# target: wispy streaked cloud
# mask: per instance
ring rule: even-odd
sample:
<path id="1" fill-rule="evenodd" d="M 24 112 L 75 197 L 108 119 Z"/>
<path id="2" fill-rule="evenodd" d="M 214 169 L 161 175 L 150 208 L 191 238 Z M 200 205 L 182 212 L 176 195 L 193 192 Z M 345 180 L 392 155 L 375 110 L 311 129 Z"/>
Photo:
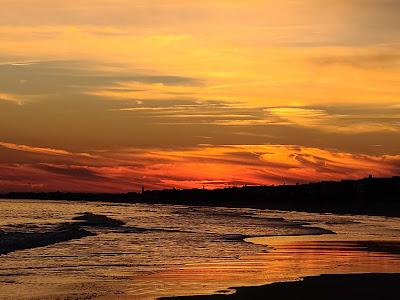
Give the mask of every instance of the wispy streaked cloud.
<path id="1" fill-rule="evenodd" d="M 19 144 L 9 143 L 0 141 L 0 147 L 3 147 L 8 149 L 20 151 L 25 152 L 42 154 L 49 155 L 73 156 L 75 156 L 93 157 L 93 156 L 87 153 L 75 153 L 68 151 L 60 149 L 56 149 L 43 147 L 37 147 Z"/>
<path id="2" fill-rule="evenodd" d="M 346 134 L 353 134 L 367 132 L 372 132 L 389 131 L 398 132 L 400 129 L 399 125 L 396 119 L 400 117 L 400 110 L 394 110 L 389 113 L 389 109 L 376 108 L 376 111 L 362 111 L 355 112 L 350 109 L 347 113 L 343 109 L 343 114 L 333 113 L 329 111 L 329 107 L 324 109 L 309 108 L 289 107 L 284 107 L 280 108 L 267 108 L 267 111 L 273 115 L 293 125 L 307 127 L 316 128 L 323 131 L 327 131 L 340 132 Z"/>
<path id="3" fill-rule="evenodd" d="M 24 101 L 22 97 L 20 97 L 17 95 L 12 94 L 8 93 L 1 93 L 0 91 L 0 101 L 6 101 L 14 103 L 18 105 L 23 105 Z"/>
<path id="4" fill-rule="evenodd" d="M 384 49 L 379 50 L 379 48 L 371 51 L 370 49 L 364 50 L 354 50 L 348 49 L 347 53 L 343 50 L 336 54 L 332 53 L 319 56 L 320 57 L 311 58 L 310 61 L 315 64 L 322 66 L 346 66 L 355 68 L 378 69 L 400 69 L 400 59 L 399 48 L 396 47 L 391 49 L 389 46 L 389 49 L 382 48 Z"/>
<path id="5" fill-rule="evenodd" d="M 51 99 L 56 100 L 71 97 L 71 94 L 78 95 L 94 94 L 102 97 L 111 98 L 114 96 L 124 100 L 124 95 L 131 97 L 139 92 L 144 92 L 148 91 L 148 87 L 167 87 L 182 88 L 202 85 L 201 81 L 197 79 L 183 76 L 152 74 L 147 74 L 136 72 L 109 71 L 102 70 L 95 64 L 89 62 L 75 61 L 59 61 L 31 61 L 11 62 L 0 64 L 0 99 L 9 100 L 18 103 L 23 103 L 21 99 L 30 100 L 34 99 L 38 101 Z M 109 84 L 110 88 L 103 88 Z M 139 89 L 134 88 L 139 84 Z M 153 96 L 155 96 L 153 88 Z"/>
<path id="6" fill-rule="evenodd" d="M 266 125 L 275 126 L 286 126 L 312 128 L 324 132 L 339 132 L 345 134 L 354 134 L 372 132 L 381 132 L 385 131 L 394 132 L 398 132 L 400 129 L 398 121 L 400 117 L 400 110 L 393 106 L 359 106 L 358 110 L 350 106 L 342 106 L 340 111 L 335 110 L 335 106 L 306 106 L 298 107 L 294 106 L 280 107 L 257 107 L 243 106 L 239 103 L 225 102 L 208 102 L 206 101 L 194 102 L 183 104 L 166 105 L 159 104 L 156 106 L 142 102 L 134 107 L 127 107 L 116 109 L 122 112 L 129 112 L 151 117 L 155 123 L 170 124 L 202 124 L 207 123 L 219 126 L 245 126 L 250 127 Z"/>
<path id="7" fill-rule="evenodd" d="M 384 155 L 380 156 L 362 155 L 340 152 L 334 150 L 311 148 L 287 145 L 203 145 L 192 148 L 180 149 L 121 149 L 117 151 L 107 151 L 92 153 L 96 160 L 91 159 L 76 161 L 72 160 L 68 163 L 62 160 L 50 163 L 36 162 L 15 164 L 0 163 L 0 190 L 7 190 L 14 180 L 16 186 L 25 185 L 25 190 L 116 191 L 124 191 L 139 190 L 142 185 L 154 189 L 173 187 L 180 188 L 189 188 L 207 186 L 211 188 L 248 184 L 271 184 L 305 182 L 320 180 L 334 180 L 363 177 L 371 173 L 377 176 L 392 176 L 399 172 L 400 156 Z M 54 155 L 54 151 L 38 149 L 43 154 Z"/>

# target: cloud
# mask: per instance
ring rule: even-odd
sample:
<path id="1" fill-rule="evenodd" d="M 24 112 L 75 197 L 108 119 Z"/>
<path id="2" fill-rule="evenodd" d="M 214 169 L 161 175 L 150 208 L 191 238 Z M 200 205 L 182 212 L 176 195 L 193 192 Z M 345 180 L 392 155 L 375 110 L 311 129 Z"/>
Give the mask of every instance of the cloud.
<path id="1" fill-rule="evenodd" d="M 24 145 L 13 144 L 13 143 L 0 142 L 0 146 L 10 149 L 27 152 L 54 155 L 69 155 L 73 154 L 69 152 L 64 150 L 48 148 L 39 147 L 35 147 Z"/>
<path id="2" fill-rule="evenodd" d="M 143 101 L 134 106 L 124 107 L 115 110 L 137 116 L 152 118 L 152 122 L 167 125 L 178 124 L 207 124 L 222 127 L 238 127 L 255 128 L 265 126 L 307 128 L 323 132 L 339 133 L 353 135 L 374 132 L 398 132 L 400 129 L 398 121 L 400 110 L 393 106 L 372 106 L 368 105 L 350 106 L 330 106 L 295 106 L 269 107 L 245 106 L 240 103 L 222 102 L 195 101 L 154 103 L 150 101 Z M 268 137 L 273 138 L 273 135 L 266 133 L 261 134 L 248 132 L 239 136 Z"/>
<path id="3" fill-rule="evenodd" d="M 0 190 L 10 189 L 15 181 L 14 189 L 19 189 L 24 183 L 25 189 L 47 190 L 124 192 L 140 189 L 142 185 L 152 189 L 201 187 L 207 185 L 213 188 L 241 184 L 281 184 L 284 177 L 287 183 L 305 182 L 323 180 L 337 180 L 345 178 L 360 178 L 372 173 L 376 176 L 391 176 L 399 173 L 400 157 L 396 155 L 364 155 L 292 145 L 204 145 L 190 148 L 174 149 L 170 148 L 136 149 L 123 149 L 90 153 L 97 156 L 96 160 L 73 158 L 68 161 L 62 160 L 45 163 L 42 159 L 25 163 L 0 163 L 0 182 Z M 49 151 L 48 156 L 52 157 L 53 153 Z"/>
<path id="4" fill-rule="evenodd" d="M 106 178 L 105 177 L 98 174 L 90 168 L 85 166 L 67 165 L 58 165 L 42 164 L 38 164 L 35 168 L 48 172 L 46 173 L 50 173 L 60 175 L 64 175 L 68 177 L 77 178 L 81 180 L 92 180 L 90 181 L 99 180 L 103 180 Z"/>
<path id="5" fill-rule="evenodd" d="M 155 123 L 170 124 L 202 124 L 206 123 L 211 124 L 215 124 L 226 121 L 255 120 L 260 114 L 260 109 L 256 107 L 244 106 L 240 103 L 225 102 L 219 101 L 189 101 L 191 100 L 181 101 L 177 100 L 171 100 L 170 103 L 166 102 L 162 103 L 158 102 L 146 101 L 135 106 L 120 108 L 116 110 L 134 114 L 146 115 L 152 118 Z"/>
<path id="6" fill-rule="evenodd" d="M 397 48 L 396 50 L 388 51 L 389 50 L 383 51 L 376 50 L 370 54 L 371 51 L 358 51 L 358 53 L 338 54 L 326 54 L 318 57 L 312 58 L 309 60 L 314 64 L 327 67 L 332 66 L 346 66 L 355 68 L 376 69 L 388 68 L 389 69 L 400 69 L 400 56 L 399 51 Z"/>
<path id="7" fill-rule="evenodd" d="M 12 103 L 14 103 L 18 105 L 23 105 L 24 103 L 24 102 L 23 98 L 13 94 L 7 93 L 1 93 L 0 91 L 0 101 L 6 101 Z"/>
<path id="8" fill-rule="evenodd" d="M 64 101 L 40 101 L 21 106 L 13 105 L 0 100 L 0 134 L 5 142 L 23 145 L 49 145 L 42 148 L 66 149 L 76 154 L 104 150 L 127 148 L 149 149 L 157 147 L 192 147 L 205 142 L 212 144 L 295 144 L 306 147 L 333 148 L 346 152 L 374 154 L 397 154 L 400 146 L 399 129 L 400 110 L 396 106 L 379 104 L 373 105 L 362 104 L 305 106 L 257 106 L 247 103 L 167 99 L 151 100 L 112 100 L 86 96 L 69 98 Z M 16 155 L 9 154 L 10 159 Z"/>
<path id="9" fill-rule="evenodd" d="M 43 189 L 57 189 L 68 171 L 69 188 L 78 190 L 80 182 L 87 189 L 126 189 L 147 181 L 151 187 L 190 186 L 206 182 L 214 186 L 242 182 L 274 182 L 281 172 L 289 178 L 316 178 L 317 171 L 327 176 L 340 177 L 346 168 L 327 154 L 309 156 L 312 149 L 334 149 L 341 153 L 361 153 L 381 158 L 385 155 L 397 155 L 400 149 L 399 72 L 399 0 L 317 0 L 251 1 L 193 1 L 149 1 L 3 0 L 0 15 L 0 136 L 3 143 L 0 147 L 0 163 L 9 163 L 7 174 L 30 174 L 31 180 L 21 177 L 26 186 L 40 186 L 39 177 L 45 182 Z M 76 171 L 79 166 L 101 176 L 92 180 Z M 277 147 L 267 150 L 260 146 L 269 145 L 297 145 L 300 149 Z M 392 174 L 386 169 L 391 163 L 388 158 L 372 168 L 384 167 L 384 174 Z M 217 145 L 243 145 L 238 150 Z M 214 146 L 204 147 L 197 146 L 205 141 Z M 175 163 L 183 176 L 176 176 Z M 43 165 L 54 166 L 54 170 L 44 169 Z M 261 150 L 251 149 L 250 145 L 256 145 Z M 277 151 L 274 156 L 267 151 Z"/>
<path id="10" fill-rule="evenodd" d="M 20 99 L 30 100 L 57 99 L 68 97 L 72 94 L 79 94 L 83 95 L 91 93 L 103 96 L 108 96 L 116 94 L 123 98 L 122 94 L 139 92 L 139 90 L 133 88 L 129 88 L 129 85 L 159 86 L 170 87 L 189 87 L 202 85 L 201 80 L 189 77 L 168 75 L 148 75 L 135 72 L 101 71 L 101 67 L 93 63 L 78 61 L 23 61 L 19 62 L 12 62 L 0 64 L 0 99 L 2 98 L 19 103 L 22 103 Z M 100 94 L 104 88 L 106 92 Z"/>
<path id="11" fill-rule="evenodd" d="M 304 126 L 317 126 L 322 125 L 320 120 L 324 120 L 330 117 L 325 110 L 306 107 L 274 107 L 270 108 L 265 108 L 266 112 L 273 116 L 277 117 L 289 123 Z"/>
<path id="12" fill-rule="evenodd" d="M 267 113 L 280 119 L 282 123 L 285 122 L 290 125 L 314 128 L 321 131 L 334 132 L 339 132 L 343 134 L 358 134 L 372 132 L 382 132 L 386 131 L 393 132 L 398 132 L 400 129 L 399 125 L 396 121 L 400 115 L 400 111 L 396 109 L 389 109 L 389 107 L 379 106 L 381 107 L 374 106 L 374 111 L 367 107 L 359 106 L 358 110 L 351 107 L 342 106 L 340 112 L 333 107 L 328 106 L 326 107 L 282 107 L 264 108 Z"/>
<path id="13" fill-rule="evenodd" d="M 60 149 L 49 148 L 41 147 L 37 147 L 25 145 L 10 143 L 0 141 L 0 147 L 2 147 L 13 150 L 32 153 L 48 155 L 65 156 L 81 156 L 91 158 L 96 157 L 92 155 L 87 153 L 75 153 Z"/>

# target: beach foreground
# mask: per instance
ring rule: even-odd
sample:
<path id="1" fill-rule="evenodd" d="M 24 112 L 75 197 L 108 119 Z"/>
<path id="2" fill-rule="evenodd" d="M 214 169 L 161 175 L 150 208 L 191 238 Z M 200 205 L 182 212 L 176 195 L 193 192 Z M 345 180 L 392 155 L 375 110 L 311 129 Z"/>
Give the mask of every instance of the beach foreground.
<path id="1" fill-rule="evenodd" d="M 307 277 L 300 281 L 276 283 L 255 287 L 245 287 L 235 288 L 236 293 L 228 295 L 210 295 L 179 297 L 173 297 L 167 299 L 189 299 L 193 300 L 198 299 L 204 300 L 211 299 L 278 299 L 282 300 L 303 299 L 313 300 L 328 299 L 361 299 L 366 300 L 371 299 L 398 299 L 400 288 L 400 274 L 374 274 L 369 274 L 324 275 L 312 277 Z"/>
<path id="2" fill-rule="evenodd" d="M 310 282 L 308 290 L 300 291 L 290 287 L 295 283 L 286 283 L 279 290 L 280 282 L 290 282 L 323 274 L 400 274 L 400 243 L 399 239 L 400 223 L 398 218 L 273 211 L 243 208 L 201 207 L 166 205 L 78 202 L 11 199 L 0 201 L 0 299 L 155 299 L 166 297 L 206 295 L 233 294 L 238 290 L 234 297 L 242 297 L 251 299 L 277 295 L 276 299 L 316 299 L 330 299 L 317 291 L 323 291 L 337 299 L 350 295 L 345 285 L 335 277 L 335 281 Z M 376 292 L 365 290 L 366 296 L 361 294 L 351 299 L 383 299 L 375 295 L 383 290 L 390 296 L 400 282 L 394 275 L 377 275 L 369 280 L 351 281 L 347 286 L 377 288 Z M 235 287 L 259 287 L 273 283 L 274 293 L 258 288 L 230 288 Z M 298 288 L 304 288 L 307 278 Z M 309 291 L 314 294 L 302 297 Z M 325 287 L 326 282 L 335 285 Z M 343 296 L 335 296 L 341 291 Z"/>

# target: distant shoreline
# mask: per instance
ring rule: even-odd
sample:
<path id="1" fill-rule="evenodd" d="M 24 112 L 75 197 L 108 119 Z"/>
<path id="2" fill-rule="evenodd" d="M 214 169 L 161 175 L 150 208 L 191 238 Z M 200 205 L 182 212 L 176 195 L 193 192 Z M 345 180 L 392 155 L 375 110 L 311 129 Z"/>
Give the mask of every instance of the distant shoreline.
<path id="1" fill-rule="evenodd" d="M 398 299 L 400 288 L 400 273 L 396 274 L 380 273 L 368 273 L 365 274 L 326 275 L 307 277 L 300 281 L 274 283 L 266 285 L 254 287 L 244 287 L 234 288 L 236 293 L 229 295 L 216 294 L 212 295 L 162 298 L 161 299 L 197 300 L 220 299 L 226 300 L 235 299 L 276 299 L 287 300 L 298 299 L 317 300 L 324 299 L 328 300 L 347 299 L 361 299 L 365 300 L 380 299 L 390 300 Z"/>
<path id="2" fill-rule="evenodd" d="M 327 181 L 297 185 L 263 186 L 245 186 L 211 190 L 201 189 L 192 189 L 180 190 L 174 189 L 124 193 L 80 193 L 58 192 L 13 192 L 0 194 L 0 199 L 25 199 L 102 202 L 123 203 L 170 204 L 180 205 L 249 208 L 326 213 L 374 215 L 400 217 L 400 176 L 388 178 L 367 178 L 356 180 Z"/>

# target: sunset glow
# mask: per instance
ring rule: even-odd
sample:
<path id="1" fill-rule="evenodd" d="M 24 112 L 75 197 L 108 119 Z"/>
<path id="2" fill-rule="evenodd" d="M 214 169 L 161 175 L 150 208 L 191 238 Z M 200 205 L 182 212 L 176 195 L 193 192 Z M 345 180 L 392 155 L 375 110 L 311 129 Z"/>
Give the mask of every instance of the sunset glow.
<path id="1" fill-rule="evenodd" d="M 400 174 L 400 2 L 392 0 L 282 1 L 250 1 L 106 0 L 80 1 L 74 0 L 3 0 L 0 14 L 0 191 L 57 191 L 118 192 L 138 191 L 143 186 L 149 189 L 178 188 L 212 188 L 241 185 L 296 183 L 364 177 L 370 175 L 391 176 Z"/>

